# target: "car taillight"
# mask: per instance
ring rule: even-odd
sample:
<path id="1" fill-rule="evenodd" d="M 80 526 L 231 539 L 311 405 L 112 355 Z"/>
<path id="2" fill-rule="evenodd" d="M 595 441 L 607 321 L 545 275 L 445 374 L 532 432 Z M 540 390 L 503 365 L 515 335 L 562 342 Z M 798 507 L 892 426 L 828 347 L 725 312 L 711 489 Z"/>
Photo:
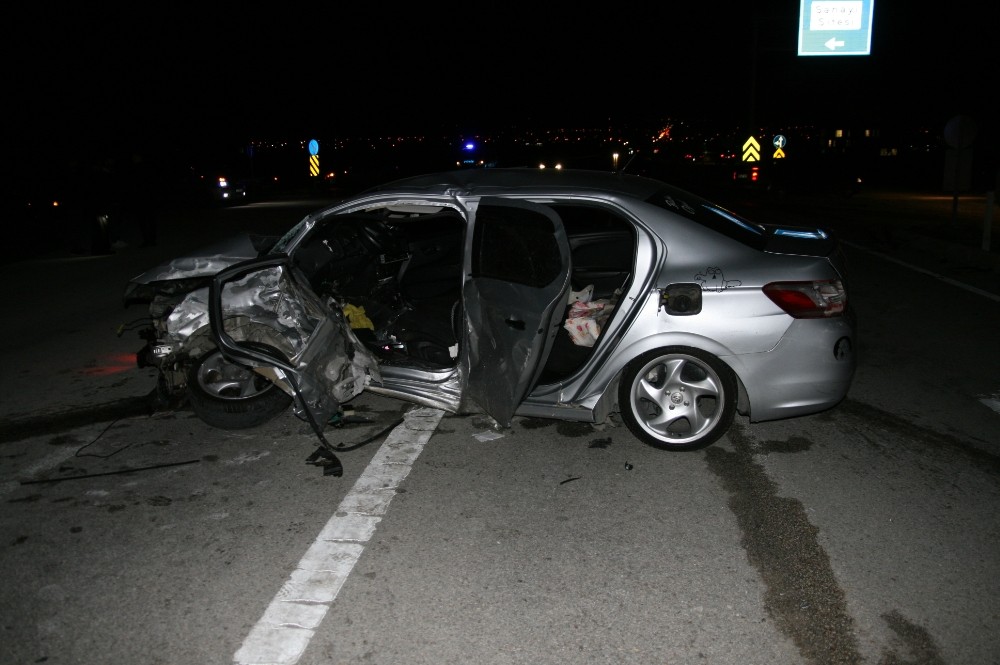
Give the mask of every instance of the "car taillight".
<path id="1" fill-rule="evenodd" d="M 765 294 L 784 311 L 795 318 L 821 318 L 837 316 L 843 313 L 847 303 L 847 294 L 840 279 L 831 281 L 775 282 L 767 284 L 762 288 Z"/>

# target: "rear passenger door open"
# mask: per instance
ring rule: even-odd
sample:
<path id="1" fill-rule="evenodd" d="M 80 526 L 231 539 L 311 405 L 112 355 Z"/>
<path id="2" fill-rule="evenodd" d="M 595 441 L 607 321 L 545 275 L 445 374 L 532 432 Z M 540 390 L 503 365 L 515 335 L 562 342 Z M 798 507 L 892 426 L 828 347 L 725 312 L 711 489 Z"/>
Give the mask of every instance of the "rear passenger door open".
<path id="1" fill-rule="evenodd" d="M 503 426 L 508 426 L 515 410 L 537 381 L 556 336 L 561 329 L 570 287 L 570 247 L 560 218 L 550 207 L 534 203 L 484 197 L 479 202 L 474 214 L 467 278 L 464 285 L 463 297 L 466 314 L 462 348 L 463 365 L 469 369 L 466 396 Z"/>

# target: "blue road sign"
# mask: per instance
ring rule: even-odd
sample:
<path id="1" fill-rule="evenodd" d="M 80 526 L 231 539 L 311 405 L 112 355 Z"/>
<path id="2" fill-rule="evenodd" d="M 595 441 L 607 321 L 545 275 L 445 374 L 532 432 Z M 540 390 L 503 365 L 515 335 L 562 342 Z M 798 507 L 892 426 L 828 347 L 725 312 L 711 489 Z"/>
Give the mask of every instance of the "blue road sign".
<path id="1" fill-rule="evenodd" d="M 798 56 L 828 56 L 869 55 L 871 50 L 871 40 L 874 0 L 801 0 L 800 10 L 798 44 Z"/>

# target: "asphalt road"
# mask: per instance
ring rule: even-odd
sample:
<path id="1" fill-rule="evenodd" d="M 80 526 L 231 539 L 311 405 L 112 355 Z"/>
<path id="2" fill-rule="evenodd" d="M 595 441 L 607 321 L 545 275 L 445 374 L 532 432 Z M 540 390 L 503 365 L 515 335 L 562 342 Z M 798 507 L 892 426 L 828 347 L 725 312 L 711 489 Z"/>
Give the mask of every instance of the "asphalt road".
<path id="1" fill-rule="evenodd" d="M 741 420 L 716 446 L 689 454 L 669 454 L 641 445 L 615 422 L 604 428 L 520 418 L 500 432 L 480 418 L 453 416 L 366 394 L 351 402 L 356 420 L 327 433 L 343 446 L 344 477 L 332 479 L 304 461 L 317 445 L 308 427 L 288 413 L 257 430 L 230 433 L 207 427 L 186 410 L 150 412 L 146 398 L 156 378 L 130 358 L 142 341 L 115 328 L 142 313 L 120 308 L 124 280 L 188 245 L 192 227 L 207 241 L 243 227 L 265 232 L 313 206 L 262 206 L 161 221 L 158 246 L 123 245 L 107 256 L 51 256 L 0 266 L 12 314 L 0 333 L 0 499 L 0 561 L 8 577 L 0 592 L 0 663 L 490 663 L 975 664 L 1000 662 L 1000 384 L 1000 349 L 993 343 L 1000 321 L 1000 291 L 988 252 L 981 265 L 957 257 L 970 246 L 947 236 L 951 200 L 924 202 L 873 195 L 811 202 L 811 216 L 842 221 L 859 320 L 859 372 L 847 400 L 826 414 L 771 423 Z M 798 219 L 799 202 L 761 209 Z"/>

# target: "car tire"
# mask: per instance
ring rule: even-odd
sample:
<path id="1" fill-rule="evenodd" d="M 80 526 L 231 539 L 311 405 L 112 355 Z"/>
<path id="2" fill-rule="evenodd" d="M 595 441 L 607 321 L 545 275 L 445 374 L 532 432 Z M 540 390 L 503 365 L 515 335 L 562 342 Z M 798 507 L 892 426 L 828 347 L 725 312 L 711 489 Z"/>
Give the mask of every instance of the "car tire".
<path id="1" fill-rule="evenodd" d="M 294 399 L 265 377 L 244 366 L 231 362 L 216 348 L 195 361 L 189 371 L 187 389 L 189 403 L 197 416 L 206 423 L 214 427 L 228 430 L 245 429 L 257 427 L 271 420 L 289 407 Z"/>
<path id="2" fill-rule="evenodd" d="M 682 347 L 665 347 L 645 353 L 627 365 L 619 385 L 618 401 L 622 418 L 631 432 L 644 443 L 659 449 L 678 451 L 699 449 L 712 444 L 729 430 L 735 416 L 737 397 L 737 385 L 735 376 L 731 369 L 715 356 L 697 349 Z"/>

